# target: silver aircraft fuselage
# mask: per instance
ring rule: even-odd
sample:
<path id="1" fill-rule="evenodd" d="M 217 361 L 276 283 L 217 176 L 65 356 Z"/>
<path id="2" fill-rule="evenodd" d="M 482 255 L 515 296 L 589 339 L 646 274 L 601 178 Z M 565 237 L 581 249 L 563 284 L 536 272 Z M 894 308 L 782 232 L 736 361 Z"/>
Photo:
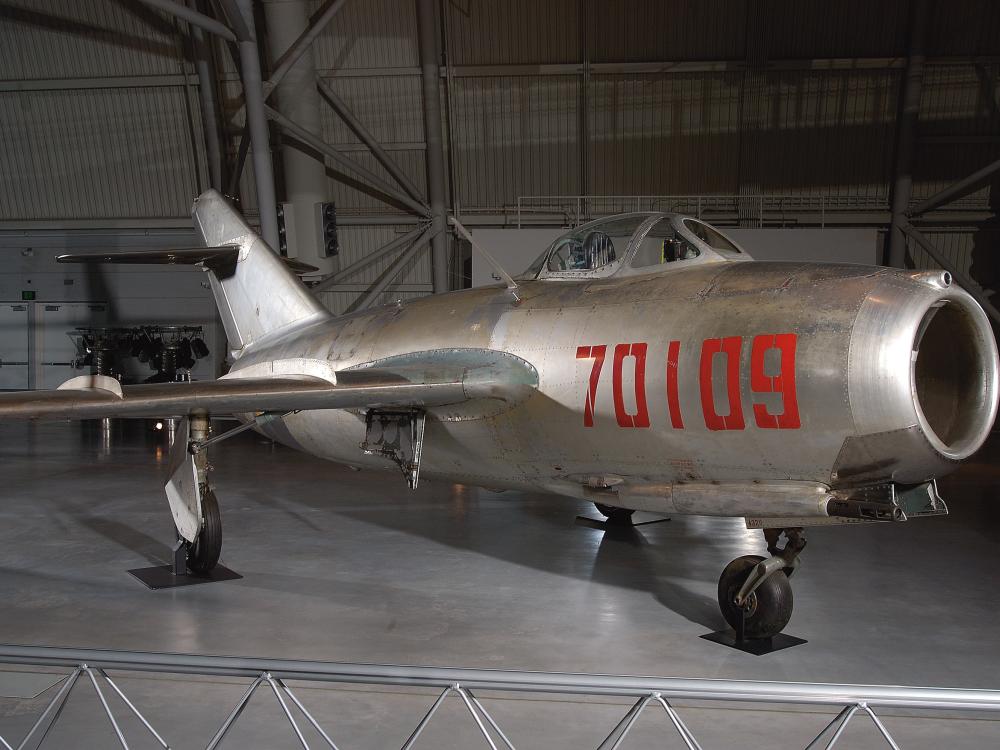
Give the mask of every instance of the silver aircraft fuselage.
<path id="1" fill-rule="evenodd" d="M 627 521 L 633 510 L 744 518 L 748 528 L 762 528 L 769 556 L 743 555 L 725 567 L 718 584 L 719 609 L 736 634 L 733 644 L 778 635 L 791 617 L 792 595 L 788 580 L 805 545 L 804 526 L 898 520 L 948 513 L 934 481 L 984 444 L 1000 402 L 997 346 L 984 310 L 944 272 L 912 272 L 856 265 L 756 262 L 717 229 L 699 219 L 672 213 L 635 213 L 602 218 L 561 235 L 516 281 L 478 247 L 506 284 L 426 298 L 333 318 L 218 193 L 209 190 L 197 200 L 193 214 L 205 248 L 61 258 L 65 262 L 194 263 L 206 270 L 234 358 L 232 371 L 215 382 L 127 386 L 101 374 L 75 378 L 54 391 L 0 395 L 0 413 L 12 418 L 174 415 L 182 418 L 165 489 L 189 568 L 201 574 L 214 568 L 222 551 L 221 520 L 204 449 L 250 426 L 290 447 L 349 465 L 401 470 L 411 488 L 424 475 L 487 488 L 536 489 L 592 501 L 611 524 Z M 210 413 L 235 413 L 245 424 L 208 439 Z M 456 221 L 456 230 L 476 248 L 475 238 Z"/>
<path id="2" fill-rule="evenodd" d="M 265 340 L 240 356 L 230 377 L 249 367 L 272 361 L 323 360 L 339 371 L 407 353 L 454 348 L 494 349 L 521 357 L 538 371 L 538 388 L 526 400 L 491 414 L 465 413 L 462 407 L 429 411 L 421 470 L 427 476 L 494 488 L 535 488 L 592 500 L 592 490 L 616 485 L 633 495 L 632 507 L 644 507 L 639 495 L 682 497 L 678 489 L 717 486 L 719 515 L 743 515 L 726 509 L 725 484 L 801 483 L 832 488 L 887 482 L 915 485 L 946 473 L 981 444 L 994 419 L 996 348 L 980 307 L 943 272 L 906 272 L 867 266 L 753 261 L 701 264 L 665 273 L 576 280 L 522 282 L 515 297 L 503 287 L 482 288 L 414 300 L 319 323 L 268 345 Z M 392 468 L 387 459 L 361 454 L 366 422 L 362 409 L 301 412 L 260 428 L 266 435 L 293 448 L 349 465 Z M 777 515 L 795 514 L 796 508 L 774 510 Z"/>

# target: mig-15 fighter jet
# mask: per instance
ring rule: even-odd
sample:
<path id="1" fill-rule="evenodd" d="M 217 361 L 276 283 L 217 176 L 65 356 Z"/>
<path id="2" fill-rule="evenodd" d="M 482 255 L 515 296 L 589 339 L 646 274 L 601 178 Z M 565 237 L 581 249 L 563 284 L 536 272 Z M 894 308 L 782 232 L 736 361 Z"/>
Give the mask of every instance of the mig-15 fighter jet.
<path id="1" fill-rule="evenodd" d="M 198 265 L 207 273 L 231 348 L 232 370 L 217 381 L 125 386 L 102 375 L 76 377 L 54 390 L 0 394 L 0 419 L 147 417 L 181 417 L 166 492 L 189 569 L 202 573 L 217 565 L 222 542 L 219 506 L 207 470 L 207 448 L 247 426 L 294 449 L 357 467 L 399 468 L 412 488 L 421 476 L 480 486 L 548 492 L 594 502 L 611 519 L 638 511 L 746 518 L 747 527 L 763 529 L 770 557 L 742 556 L 724 568 L 717 591 L 726 621 L 749 637 L 766 638 L 783 630 L 793 610 L 788 576 L 798 563 L 806 526 L 835 523 L 894 522 L 948 512 L 934 482 L 980 448 L 993 424 L 998 402 L 997 348 L 984 310 L 944 272 L 918 272 L 856 265 L 753 261 L 736 243 L 702 220 L 671 213 L 633 213 L 593 221 L 558 238 L 526 272 L 504 284 L 433 296 L 336 317 L 323 308 L 291 270 L 216 191 L 198 197 L 192 214 L 205 248 L 108 255 L 62 255 L 65 262 L 182 263 Z M 242 426 L 210 438 L 209 416 L 235 413 Z"/>

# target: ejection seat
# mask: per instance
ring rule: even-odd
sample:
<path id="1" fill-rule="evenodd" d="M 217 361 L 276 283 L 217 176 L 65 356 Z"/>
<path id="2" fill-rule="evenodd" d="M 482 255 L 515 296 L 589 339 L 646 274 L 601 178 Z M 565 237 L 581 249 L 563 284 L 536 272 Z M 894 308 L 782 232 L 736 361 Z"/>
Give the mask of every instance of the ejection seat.
<path id="1" fill-rule="evenodd" d="M 584 240 L 584 253 L 586 258 L 588 270 L 602 267 L 616 260 L 616 253 L 613 241 L 606 233 L 598 231 L 591 231 Z"/>

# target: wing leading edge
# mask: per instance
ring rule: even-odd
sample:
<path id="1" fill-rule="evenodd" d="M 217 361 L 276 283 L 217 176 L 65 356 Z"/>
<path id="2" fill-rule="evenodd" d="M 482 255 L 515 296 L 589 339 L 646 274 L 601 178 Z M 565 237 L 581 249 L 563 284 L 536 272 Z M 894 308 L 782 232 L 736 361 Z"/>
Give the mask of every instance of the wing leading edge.
<path id="1" fill-rule="evenodd" d="M 490 350 L 443 350 L 393 358 L 352 369 L 336 371 L 324 360 L 281 360 L 253 365 L 214 381 L 170 383 L 123 386 L 113 379 L 98 375 L 75 377 L 56 390 L 0 393 L 0 420 L 55 419 L 89 419 L 109 417 L 160 417 L 183 416 L 198 412 L 221 414 L 328 409 L 370 408 L 418 408 L 427 410 L 464 405 L 466 409 L 482 402 L 484 411 L 494 411 L 497 405 L 509 406 L 527 397 L 537 386 L 537 372 L 523 359 Z"/>

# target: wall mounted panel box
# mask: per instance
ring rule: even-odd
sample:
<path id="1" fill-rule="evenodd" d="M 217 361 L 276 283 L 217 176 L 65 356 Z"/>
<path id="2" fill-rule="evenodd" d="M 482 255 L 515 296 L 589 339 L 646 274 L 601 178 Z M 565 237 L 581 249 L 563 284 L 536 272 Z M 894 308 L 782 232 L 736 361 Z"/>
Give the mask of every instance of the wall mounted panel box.
<path id="1" fill-rule="evenodd" d="M 317 204 L 317 224 L 320 230 L 319 236 L 321 243 L 320 256 L 325 258 L 334 257 L 339 254 L 339 241 L 337 231 L 336 207 L 334 202 Z"/>

